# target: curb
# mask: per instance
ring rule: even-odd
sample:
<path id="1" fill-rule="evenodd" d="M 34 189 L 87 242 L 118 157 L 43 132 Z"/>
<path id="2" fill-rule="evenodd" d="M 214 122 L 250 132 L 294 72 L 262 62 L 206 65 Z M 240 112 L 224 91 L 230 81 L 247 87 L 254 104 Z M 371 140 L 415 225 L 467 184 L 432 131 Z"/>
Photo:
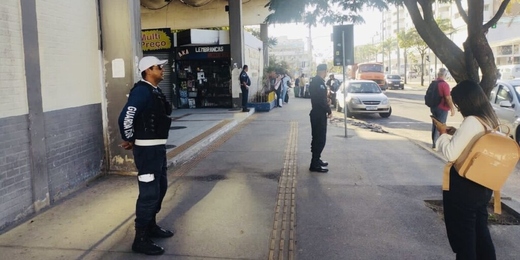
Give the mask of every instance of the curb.
<path id="1" fill-rule="evenodd" d="M 175 154 L 171 159 L 169 155 L 173 152 L 178 152 L 174 150 L 168 153 L 167 158 L 167 167 L 178 167 L 194 158 L 197 155 L 213 142 L 231 130 L 241 122 L 249 117 L 255 113 L 255 109 L 252 107 L 245 118 L 239 120 L 235 119 L 230 120 L 225 118 L 221 123 L 225 123 L 223 126 L 211 128 L 198 136 L 192 139 L 185 144 L 188 144 L 196 140 L 203 136 L 201 140 L 196 141 L 195 143 L 184 149 L 180 153 Z"/>

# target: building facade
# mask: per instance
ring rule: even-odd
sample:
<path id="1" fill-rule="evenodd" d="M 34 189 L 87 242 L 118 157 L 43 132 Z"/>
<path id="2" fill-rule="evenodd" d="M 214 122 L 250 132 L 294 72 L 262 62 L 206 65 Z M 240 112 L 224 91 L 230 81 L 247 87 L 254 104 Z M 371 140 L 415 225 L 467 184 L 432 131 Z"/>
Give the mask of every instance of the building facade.
<path id="1" fill-rule="evenodd" d="M 97 1 L 77 1 L 74 8 L 70 8 L 66 1 L 29 1 L 5 0 L 0 3 L 0 46 L 3 56 L 0 61 L 0 229 L 5 226 L 39 210 L 67 195 L 82 184 L 99 175 L 105 152 L 102 113 L 102 57 L 100 47 Z"/>
<path id="2" fill-rule="evenodd" d="M 289 66 L 290 70 L 289 74 L 294 77 L 298 77 L 301 73 L 305 73 L 306 75 L 310 75 L 311 69 L 311 62 L 310 55 L 303 39 L 290 39 L 286 36 L 277 38 L 278 41 L 276 45 L 270 48 L 269 52 L 271 57 L 275 57 L 277 62 L 285 61 Z"/>

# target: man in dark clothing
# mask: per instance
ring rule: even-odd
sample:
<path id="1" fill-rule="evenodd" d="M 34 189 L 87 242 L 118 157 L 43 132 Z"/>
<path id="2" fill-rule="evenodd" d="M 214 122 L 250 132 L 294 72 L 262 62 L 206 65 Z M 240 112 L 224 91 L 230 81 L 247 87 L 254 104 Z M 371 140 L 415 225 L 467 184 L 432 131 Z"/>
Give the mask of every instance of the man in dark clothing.
<path id="1" fill-rule="evenodd" d="M 335 106 L 336 98 L 336 92 L 339 88 L 339 81 L 336 79 L 335 78 L 334 74 L 330 74 L 329 77 L 329 79 L 326 84 L 330 91 L 330 98 L 333 105 Z"/>
<path id="2" fill-rule="evenodd" d="M 244 65 L 241 73 L 240 74 L 240 85 L 242 93 L 242 110 L 243 112 L 247 112 L 251 111 L 247 108 L 248 99 L 249 85 L 250 87 L 251 83 L 249 76 L 247 74 L 248 70 L 248 66 Z"/>
<path id="3" fill-rule="evenodd" d="M 162 202 L 167 189 L 166 143 L 168 136 L 171 120 L 168 116 L 172 111 L 170 104 L 158 86 L 159 82 L 163 80 L 163 66 L 167 61 L 151 56 L 141 58 L 138 66 L 143 79 L 136 83 L 130 93 L 128 100 L 119 117 L 119 126 L 123 142 L 120 146 L 127 150 L 133 149 L 134 160 L 138 173 L 138 180 L 139 194 L 136 205 L 136 212 L 135 225 L 136 233 L 132 248 L 134 252 L 150 255 L 159 255 L 164 253 L 164 249 L 153 242 L 150 237 L 163 238 L 174 236 L 174 232 L 159 227 L 156 222 L 156 214 L 160 211 Z"/>
<path id="4" fill-rule="evenodd" d="M 331 110 L 330 105 L 327 99 L 327 88 L 324 80 L 327 72 L 327 64 L 320 64 L 317 68 L 317 76 L 311 79 L 309 88 L 311 99 L 312 109 L 310 113 L 310 117 L 312 133 L 311 150 L 312 154 L 312 158 L 309 170 L 316 172 L 328 172 L 328 163 L 321 160 L 321 154 L 324 148 L 326 142 L 327 122 L 327 117 L 331 116 Z"/>

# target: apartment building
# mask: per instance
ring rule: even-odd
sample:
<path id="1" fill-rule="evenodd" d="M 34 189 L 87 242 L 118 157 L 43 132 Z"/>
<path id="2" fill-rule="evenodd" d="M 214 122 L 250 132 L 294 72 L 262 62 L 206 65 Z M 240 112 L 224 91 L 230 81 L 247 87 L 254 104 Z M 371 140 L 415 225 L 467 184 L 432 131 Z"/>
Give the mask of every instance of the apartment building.
<path id="1" fill-rule="evenodd" d="M 288 72 L 295 77 L 302 73 L 309 74 L 311 71 L 311 62 L 310 55 L 307 48 L 306 48 L 304 39 L 291 39 L 285 36 L 276 38 L 278 41 L 276 45 L 270 48 L 269 52 L 270 56 L 274 56 L 278 62 L 285 61 L 289 66 L 291 71 Z"/>

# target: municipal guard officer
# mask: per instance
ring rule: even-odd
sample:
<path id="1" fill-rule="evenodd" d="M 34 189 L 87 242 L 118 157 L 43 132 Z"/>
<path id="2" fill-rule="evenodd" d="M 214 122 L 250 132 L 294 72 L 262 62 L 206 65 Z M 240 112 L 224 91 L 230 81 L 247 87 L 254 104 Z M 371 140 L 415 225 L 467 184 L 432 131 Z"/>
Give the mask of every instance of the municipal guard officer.
<path id="1" fill-rule="evenodd" d="M 317 66 L 317 75 L 311 79 L 309 86 L 309 90 L 311 98 L 312 109 L 310 113 L 310 117 L 312 133 L 312 139 L 311 146 L 312 158 L 309 170 L 315 172 L 328 172 L 328 163 L 321 160 L 321 154 L 324 148 L 326 142 L 327 122 L 327 117 L 330 117 L 332 112 L 327 97 L 328 91 L 325 83 L 325 79 L 327 71 L 327 64 L 321 64 Z"/>
<path id="2" fill-rule="evenodd" d="M 166 143 L 168 136 L 171 120 L 168 116 L 172 111 L 171 106 L 158 86 L 159 82 L 163 80 L 163 66 L 168 60 L 161 60 L 152 56 L 142 57 L 137 66 L 141 72 L 142 79 L 135 84 L 130 93 L 128 100 L 119 117 L 119 126 L 123 141 L 121 147 L 128 150 L 133 149 L 134 160 L 138 173 L 138 180 L 139 194 L 136 205 L 136 212 L 135 225 L 136 233 L 132 248 L 134 252 L 150 255 L 158 255 L 164 253 L 164 249 L 153 242 L 150 238 L 164 238 L 174 236 L 173 232 L 159 227 L 156 223 L 156 215 L 159 211 L 167 189 Z"/>
<path id="3" fill-rule="evenodd" d="M 239 77 L 241 90 L 242 94 L 242 110 L 243 112 L 247 112 L 251 111 L 247 108 L 248 98 L 249 88 L 251 84 L 251 80 L 247 74 L 248 70 L 248 65 L 244 65 L 241 72 Z"/>

